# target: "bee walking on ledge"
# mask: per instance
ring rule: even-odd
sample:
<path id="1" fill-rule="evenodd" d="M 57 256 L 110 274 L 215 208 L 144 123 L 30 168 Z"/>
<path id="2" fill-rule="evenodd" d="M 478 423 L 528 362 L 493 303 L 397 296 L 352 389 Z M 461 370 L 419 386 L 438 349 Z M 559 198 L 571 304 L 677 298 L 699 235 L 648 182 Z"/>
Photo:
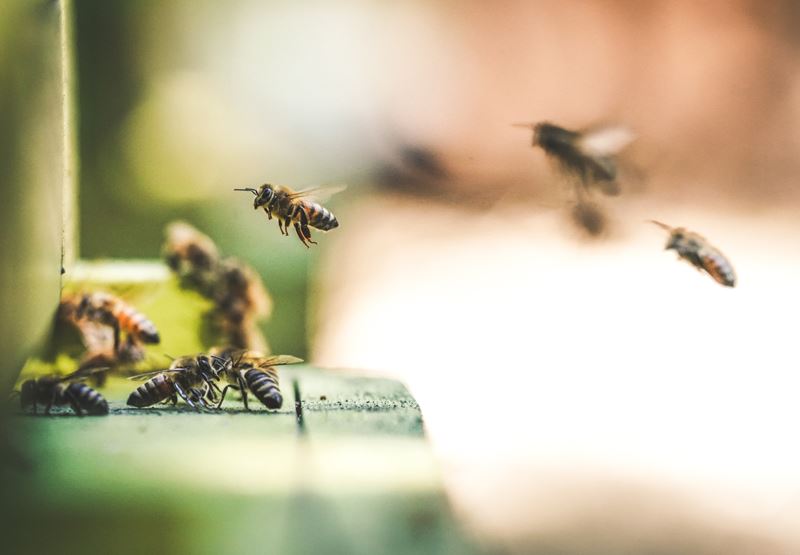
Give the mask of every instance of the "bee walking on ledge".
<path id="1" fill-rule="evenodd" d="M 158 403 L 171 401 L 173 405 L 177 403 L 178 396 L 195 410 L 215 408 L 206 399 L 214 401 L 219 390 L 215 383 L 220 379 L 220 372 L 224 371 L 230 362 L 214 356 L 199 355 L 181 357 L 173 361 L 169 369 L 159 370 L 133 376 L 129 379 L 140 380 L 150 378 L 129 395 L 127 405 L 139 408 L 148 407 Z"/>
<path id="2" fill-rule="evenodd" d="M 680 258 L 686 260 L 698 269 L 706 273 L 723 286 L 734 287 L 736 282 L 736 276 L 732 264 L 719 250 L 714 247 L 703 237 L 698 234 L 681 227 L 674 228 L 666 224 L 653 220 L 649 221 L 670 233 L 665 250 L 675 250 Z"/>
<path id="3" fill-rule="evenodd" d="M 222 391 L 220 400 L 217 407 L 221 406 L 228 389 L 235 389 L 240 391 L 245 409 L 250 410 L 248 404 L 248 389 L 267 409 L 278 409 L 282 407 L 283 399 L 279 386 L 278 374 L 274 366 L 301 363 L 302 359 L 289 355 L 264 355 L 256 351 L 246 351 L 226 348 L 213 350 L 214 354 L 225 360 L 227 364 L 222 376 L 228 383 Z"/>
<path id="4" fill-rule="evenodd" d="M 103 396 L 89 386 L 79 382 L 94 372 L 105 369 L 96 369 L 90 370 L 80 369 L 66 376 L 47 376 L 23 382 L 18 393 L 22 410 L 32 406 L 33 414 L 37 414 L 37 405 L 45 405 L 45 414 L 49 414 L 52 406 L 59 406 L 70 405 L 75 413 L 79 416 L 83 416 L 84 412 L 90 415 L 107 415 L 109 411 L 108 403 Z"/>
<path id="5" fill-rule="evenodd" d="M 340 191 L 345 187 L 327 188 L 317 188 L 296 192 L 287 187 L 264 184 L 257 189 L 253 188 L 238 188 L 233 190 L 253 193 L 255 197 L 253 205 L 256 210 L 262 207 L 270 220 L 274 216 L 278 221 L 279 229 L 283 235 L 289 236 L 289 226 L 293 225 L 300 240 L 308 249 L 311 244 L 317 244 L 311 238 L 310 227 L 322 231 L 328 231 L 338 227 L 339 223 L 331 211 L 307 197 L 323 195 L 328 196 Z"/>

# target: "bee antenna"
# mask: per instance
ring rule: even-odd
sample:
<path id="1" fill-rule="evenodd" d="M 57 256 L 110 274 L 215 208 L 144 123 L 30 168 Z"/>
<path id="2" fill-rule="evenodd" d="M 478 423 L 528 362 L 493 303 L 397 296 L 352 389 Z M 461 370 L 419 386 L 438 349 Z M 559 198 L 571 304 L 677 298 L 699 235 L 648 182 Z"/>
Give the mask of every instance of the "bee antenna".
<path id="1" fill-rule="evenodd" d="M 656 225 L 666 230 L 671 232 L 673 229 L 671 226 L 655 220 L 645 220 L 648 222 Z"/>
<path id="2" fill-rule="evenodd" d="M 258 191 L 254 188 L 235 188 L 234 191 L 238 191 L 251 192 L 256 196 L 258 196 Z"/>

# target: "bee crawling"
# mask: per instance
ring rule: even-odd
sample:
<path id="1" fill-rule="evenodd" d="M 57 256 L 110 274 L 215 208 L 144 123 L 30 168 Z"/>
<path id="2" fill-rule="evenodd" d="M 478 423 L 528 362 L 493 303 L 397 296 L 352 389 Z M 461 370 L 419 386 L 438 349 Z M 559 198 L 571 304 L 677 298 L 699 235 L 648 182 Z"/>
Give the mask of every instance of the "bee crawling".
<path id="1" fill-rule="evenodd" d="M 634 140 L 635 136 L 629 129 L 619 126 L 611 126 L 597 127 L 582 131 L 572 131 L 547 122 L 533 124 L 514 124 L 515 127 L 525 127 L 533 130 L 532 146 L 542 148 L 546 154 L 557 160 L 565 172 L 577 176 L 585 187 L 592 185 L 597 186 L 605 195 L 619 195 L 619 186 L 616 181 L 617 175 L 616 155 Z"/>
<path id="2" fill-rule="evenodd" d="M 723 286 L 734 287 L 736 282 L 736 276 L 732 264 L 719 250 L 714 247 L 703 237 L 682 227 L 675 228 L 654 220 L 649 221 L 670 233 L 665 249 L 674 249 L 680 258 L 686 260 L 699 270 L 705 272 Z"/>
<path id="3" fill-rule="evenodd" d="M 247 351 L 227 348 L 215 350 L 215 354 L 227 362 L 225 369 L 221 374 L 228 383 L 222 391 L 217 408 L 221 406 L 228 389 L 240 390 L 245 409 L 249 411 L 248 402 L 248 390 L 269 409 L 278 409 L 282 406 L 283 398 L 279 388 L 279 383 L 277 371 L 273 366 L 301 363 L 302 359 L 288 355 L 264 355 L 256 351 Z"/>
<path id="4" fill-rule="evenodd" d="M 287 187 L 264 184 L 257 189 L 253 188 L 239 188 L 233 190 L 250 192 L 255 195 L 253 206 L 257 210 L 262 207 L 269 219 L 276 218 L 282 235 L 289 236 L 289 226 L 293 225 L 300 240 L 307 248 L 317 243 L 311 239 L 310 227 L 323 231 L 328 231 L 338 227 L 339 223 L 332 212 L 318 203 L 306 198 L 315 195 L 323 194 L 327 196 L 340 191 L 344 187 L 330 188 L 317 188 L 296 192 Z"/>
<path id="5" fill-rule="evenodd" d="M 66 376 L 47 376 L 36 379 L 30 379 L 22 383 L 20 391 L 16 392 L 19 396 L 22 410 L 31 407 L 36 415 L 38 405 L 45 405 L 45 414 L 49 414 L 52 406 L 60 406 L 69 405 L 78 416 L 88 415 L 107 415 L 109 411 L 108 403 L 102 395 L 90 387 L 80 382 L 96 371 L 106 370 L 99 368 L 90 370 L 80 369 Z"/>
<path id="6" fill-rule="evenodd" d="M 196 410 L 216 408 L 208 401 L 215 402 L 220 391 L 215 382 L 220 379 L 220 373 L 224 371 L 231 365 L 232 361 L 213 356 L 200 355 L 181 357 L 174 360 L 168 369 L 140 374 L 129 378 L 139 380 L 150 378 L 129 395 L 127 405 L 141 408 L 151 406 L 160 402 L 170 402 L 174 405 L 179 397 L 188 405 Z"/>

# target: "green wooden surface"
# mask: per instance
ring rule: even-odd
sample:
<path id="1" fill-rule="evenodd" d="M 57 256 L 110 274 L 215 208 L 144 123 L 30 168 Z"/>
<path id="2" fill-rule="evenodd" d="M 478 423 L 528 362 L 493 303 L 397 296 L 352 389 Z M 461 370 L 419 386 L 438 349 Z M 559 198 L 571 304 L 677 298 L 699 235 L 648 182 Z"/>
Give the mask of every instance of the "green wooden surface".
<path id="1" fill-rule="evenodd" d="M 474 550 L 454 520 L 444 495 L 439 472 L 424 436 L 422 416 L 415 401 L 399 382 L 302 367 L 285 367 L 281 374 L 285 408 L 273 414 L 261 409 L 247 414 L 237 398 L 221 413 L 197 414 L 183 406 L 136 409 L 125 407 L 124 400 L 137 383 L 114 378 L 104 390 L 113 410 L 109 416 L 77 418 L 65 410 L 51 417 L 14 414 L 9 421 L 31 469 L 5 467 L 5 502 L 14 504 L 7 542 L 17 552 L 101 553 L 468 553 Z M 291 390 L 291 379 L 298 378 L 304 407 L 305 433 L 298 432 Z"/>

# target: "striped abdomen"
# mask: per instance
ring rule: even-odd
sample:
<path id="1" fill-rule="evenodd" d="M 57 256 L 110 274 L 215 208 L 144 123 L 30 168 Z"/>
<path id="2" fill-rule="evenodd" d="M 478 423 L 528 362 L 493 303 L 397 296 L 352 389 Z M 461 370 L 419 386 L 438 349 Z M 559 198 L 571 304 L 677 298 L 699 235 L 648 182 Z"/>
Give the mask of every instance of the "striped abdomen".
<path id="1" fill-rule="evenodd" d="M 317 203 L 311 202 L 306 200 L 301 202 L 302 209 L 304 209 L 308 218 L 308 225 L 314 228 L 324 231 L 328 231 L 337 227 L 339 224 L 336 218 L 331 211 Z"/>
<path id="2" fill-rule="evenodd" d="M 269 409 L 277 409 L 281 408 L 283 399 L 278 386 L 278 378 L 276 369 L 270 367 L 265 369 L 259 369 L 253 368 L 248 370 L 245 374 L 245 380 L 248 387 L 253 394 Z"/>
<path id="3" fill-rule="evenodd" d="M 102 395 L 90 387 L 82 383 L 70 383 L 66 389 L 66 393 L 74 399 L 81 409 L 85 410 L 89 415 L 104 415 L 108 414 L 109 410 L 108 404 Z"/>
<path id="4" fill-rule="evenodd" d="M 163 374 L 159 374 L 138 387 L 135 391 L 131 393 L 127 401 L 128 406 L 141 407 L 147 407 L 168 399 L 174 395 L 174 389 L 170 380 Z"/>
<path id="5" fill-rule="evenodd" d="M 160 337 L 154 324 L 142 314 L 129 305 L 121 301 L 117 300 L 111 307 L 112 314 L 117 318 L 120 328 L 126 331 L 144 343 L 158 344 L 160 341 Z"/>
<path id="6" fill-rule="evenodd" d="M 711 277 L 719 283 L 725 286 L 731 287 L 735 287 L 736 277 L 735 272 L 732 265 L 722 253 L 712 247 L 707 246 L 699 250 L 698 256 L 702 263 L 702 269 L 706 271 Z"/>

